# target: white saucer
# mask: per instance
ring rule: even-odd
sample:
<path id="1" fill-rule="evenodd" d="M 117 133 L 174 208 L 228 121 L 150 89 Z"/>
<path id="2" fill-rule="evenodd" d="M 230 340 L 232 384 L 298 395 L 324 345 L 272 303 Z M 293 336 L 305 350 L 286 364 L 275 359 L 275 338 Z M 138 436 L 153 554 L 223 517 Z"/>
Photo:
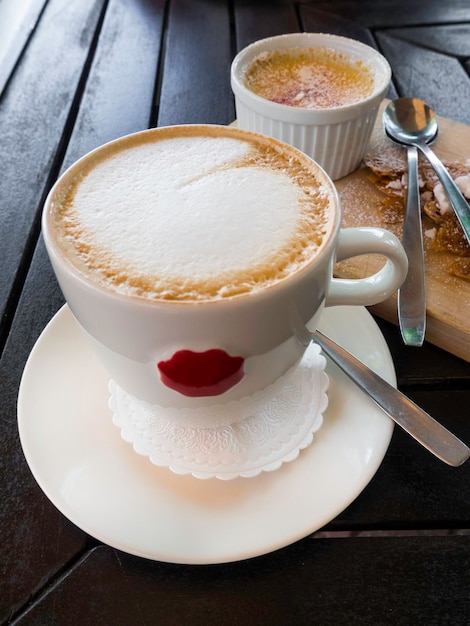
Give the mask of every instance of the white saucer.
<path id="1" fill-rule="evenodd" d="M 312 533 L 333 519 L 355 499 L 375 474 L 386 452 L 393 430 L 393 423 L 329 361 L 326 370 L 329 376 L 329 405 L 313 445 L 302 451 L 298 459 L 281 467 L 278 471 L 230 481 L 199 481 L 190 476 L 179 476 L 149 463 L 148 459 L 135 453 L 113 424 L 111 411 L 108 407 L 108 377 L 90 349 L 66 305 L 49 323 L 33 349 L 24 370 L 18 401 L 19 432 L 25 456 L 35 478 L 46 495 L 63 514 L 84 531 L 111 546 L 129 553 L 166 562 L 193 564 L 221 563 L 257 556 L 285 546 Z M 396 384 L 393 363 L 384 339 L 369 313 L 363 307 L 337 307 L 325 310 L 319 328 L 373 368 L 391 383 Z"/>

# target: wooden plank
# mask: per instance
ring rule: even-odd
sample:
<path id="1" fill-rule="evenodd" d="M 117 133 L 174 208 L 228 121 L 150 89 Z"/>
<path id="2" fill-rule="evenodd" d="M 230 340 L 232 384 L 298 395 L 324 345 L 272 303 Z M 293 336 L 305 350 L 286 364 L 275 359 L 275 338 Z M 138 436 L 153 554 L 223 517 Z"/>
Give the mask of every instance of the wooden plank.
<path id="1" fill-rule="evenodd" d="M 376 316 L 375 318 L 385 338 L 393 356 L 399 388 L 407 393 L 412 390 L 427 388 L 434 390 L 465 389 L 470 388 L 470 364 L 467 362 L 444 350 L 440 349 L 426 341 L 421 348 L 406 346 L 396 325 Z"/>
<path id="2" fill-rule="evenodd" d="M 410 528 L 433 529 L 470 528 L 470 501 L 468 496 L 470 477 L 470 462 L 456 469 L 444 464 L 416 442 L 399 427 L 395 427 L 391 443 L 380 468 L 370 483 L 352 504 L 327 526 L 327 530 L 351 530 L 364 528 L 387 530 Z M 421 389 L 417 384 L 415 391 L 407 392 L 408 396 L 466 443 L 470 445 L 470 424 L 467 407 L 470 397 L 468 382 L 460 383 L 461 389 L 439 387 L 439 382 L 433 390 L 432 384 L 421 380 Z M 432 356 L 437 367 L 438 361 L 435 352 Z M 424 368 L 420 367 L 416 373 L 416 379 Z"/>
<path id="3" fill-rule="evenodd" d="M 28 241 L 37 237 L 37 218 L 51 169 L 80 79 L 96 25 L 99 21 L 103 0 L 85 0 L 80 3 L 71 3 L 66 0 L 51 0 L 42 16 L 34 36 L 0 102 L 0 160 L 2 164 L 2 175 L 0 179 L 0 216 L 2 223 L 0 290 L 0 320 L 5 321 L 8 300 L 17 279 L 21 287 L 22 277 L 17 275 L 23 256 L 28 254 Z"/>
<path id="4" fill-rule="evenodd" d="M 4 575 L 0 576 L 0 623 L 7 619 L 9 610 L 18 608 L 69 560 L 85 547 L 88 537 L 66 520 L 48 501 L 30 474 L 18 441 L 16 423 L 16 401 L 21 374 L 28 355 L 37 337 L 64 300 L 54 276 L 41 239 L 40 238 L 0 363 L 0 384 L 2 391 L 0 418 L 5 427 L 0 442 L 0 492 L 2 496 L 0 518 L 3 540 L 0 546 L 0 564 Z M 99 144 L 127 133 L 147 127 L 151 112 L 163 17 L 163 2 L 135 3 L 131 11 L 127 0 L 110 0 L 105 18 L 65 160 L 64 166 Z M 95 27 L 85 13 L 82 23 L 65 11 L 64 20 L 74 19 L 78 32 Z M 30 140 L 30 152 L 35 155 L 45 138 L 40 131 Z M 23 189 L 17 189 L 18 203 L 31 192 L 26 184 Z M 66 119 L 61 116 L 57 121 L 57 142 Z M 44 97 L 44 113 L 53 103 Z M 48 50 L 47 44 L 41 38 L 41 49 Z M 55 129 L 53 121 L 43 132 Z M 81 68 L 77 60 L 76 74 L 80 76 Z M 87 57 L 83 54 L 81 61 L 82 67 Z M 39 165 L 50 167 L 50 161 Z M 34 198 L 35 208 L 40 198 Z M 64 45 L 70 45 L 66 38 Z M 15 77 L 15 84 L 21 80 Z"/>
<path id="5" fill-rule="evenodd" d="M 470 79 L 459 60 L 448 55 L 424 48 L 417 44 L 407 42 L 388 32 L 377 32 L 377 38 L 380 49 L 391 65 L 394 79 L 398 91 L 401 96 L 417 97 L 428 102 L 436 111 L 441 116 L 470 125 L 470 108 L 464 104 L 470 102 Z"/>
<path id="6" fill-rule="evenodd" d="M 2 41 L 0 41 L 0 95 L 1 95 L 26 45 L 28 40 L 36 25 L 42 10 L 48 0 L 29 0 L 29 2 L 18 5 L 13 9 L 13 3 L 5 4 L 5 2 L 0 5 L 0 37 L 2 37 Z"/>
<path id="7" fill-rule="evenodd" d="M 335 0 L 331 2 L 323 1 L 315 3 L 316 8 L 351 20 L 370 28 L 401 27 L 409 25 L 434 25 L 440 23 L 461 23 L 470 21 L 470 4 L 464 0 L 425 0 L 383 0 L 379 2 L 375 0 L 362 0 L 358 2 L 352 2 L 348 0 Z"/>
<path id="8" fill-rule="evenodd" d="M 235 0 L 234 7 L 234 11 L 236 35 L 236 46 L 238 51 L 257 40 L 281 34 L 292 32 L 297 32 L 301 30 L 295 7 L 290 3 L 283 2 L 255 3 L 245 0 Z"/>
<path id="9" fill-rule="evenodd" d="M 416 45 L 462 59 L 470 57 L 470 24 L 461 23 L 463 24 L 457 24 L 419 27 L 397 28 L 389 32 L 390 36 L 412 43 Z"/>
<path id="10" fill-rule="evenodd" d="M 470 544 L 467 536 L 405 536 L 326 539 L 307 539 L 285 549 L 257 559 L 208 567 L 191 567 L 146 561 L 124 555 L 105 547 L 97 548 L 76 568 L 41 600 L 32 607 L 19 624 L 48 624 L 52 614 L 60 617 L 60 621 L 70 626 L 89 624 L 188 624 L 195 626 L 254 624 L 359 624 L 366 626 L 381 624 L 468 624 L 468 600 L 470 589 Z"/>
<path id="11" fill-rule="evenodd" d="M 158 103 L 158 126 L 191 123 L 202 123 L 227 124 L 234 118 L 234 106 L 231 94 L 229 69 L 231 58 L 229 2 L 225 0 L 218 2 L 207 0 L 173 0 L 170 5 L 166 51 L 160 97 Z"/>
<path id="12" fill-rule="evenodd" d="M 104 21 L 97 48 L 83 94 L 62 170 L 87 152 L 118 137 L 149 128 L 151 120 L 154 94 L 163 30 L 165 0 L 152 0 L 152 2 L 135 2 L 130 8 L 128 0 L 110 0 Z"/>
<path id="13" fill-rule="evenodd" d="M 318 10 L 317 4 L 311 5 L 300 5 L 299 10 L 304 30 L 311 32 L 326 32 L 358 40 L 373 47 L 377 47 L 375 41 L 370 29 L 345 17 L 342 15 L 323 10 Z"/>

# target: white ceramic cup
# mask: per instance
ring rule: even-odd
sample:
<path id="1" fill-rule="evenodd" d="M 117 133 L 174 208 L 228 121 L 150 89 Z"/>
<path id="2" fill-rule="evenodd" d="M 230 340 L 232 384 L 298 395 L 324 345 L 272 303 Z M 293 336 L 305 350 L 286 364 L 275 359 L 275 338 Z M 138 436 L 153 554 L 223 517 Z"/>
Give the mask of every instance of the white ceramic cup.
<path id="1" fill-rule="evenodd" d="M 244 294 L 215 300 L 191 301 L 160 300 L 120 294 L 91 280 L 71 263 L 58 241 L 53 226 L 55 211 L 72 180 L 76 180 L 101 150 L 112 151 L 114 145 L 121 147 L 136 136 L 158 139 L 162 129 L 157 128 L 110 143 L 85 156 L 67 170 L 53 187 L 45 203 L 42 225 L 45 244 L 56 275 L 70 309 L 114 381 L 129 394 L 152 404 L 171 407 L 194 407 L 221 404 L 249 396 L 274 382 L 300 360 L 306 348 L 304 341 L 306 327 L 313 331 L 324 305 L 371 305 L 388 298 L 401 284 L 407 272 L 407 259 L 399 240 L 388 231 L 374 228 L 340 229 L 341 211 L 339 198 L 332 182 L 322 170 L 302 153 L 276 140 L 270 140 L 280 151 L 292 151 L 316 170 L 330 197 L 333 214 L 330 231 L 323 246 L 307 265 L 274 285 Z M 218 367 L 210 357 L 215 349 L 236 371 L 211 372 L 216 380 L 203 385 L 201 396 L 170 386 L 157 365 L 172 359 L 176 355 L 191 353 L 189 366 L 196 370 Z M 383 268 L 373 276 L 359 280 L 336 279 L 332 277 L 334 261 L 366 253 L 378 253 L 388 258 Z M 225 135 L 235 133 L 249 138 L 254 134 L 227 127 L 217 127 Z"/>
<path id="2" fill-rule="evenodd" d="M 355 40 L 339 36 L 320 33 L 295 33 L 276 36 L 257 41 L 240 51 L 233 61 L 231 69 L 231 85 L 234 94 L 238 127 L 277 138 L 303 151 L 321 165 L 334 181 L 357 169 L 365 153 L 376 118 L 379 106 L 387 91 L 391 76 L 391 69 L 386 59 L 373 48 Z M 260 53 L 295 48 L 317 48 L 330 48 L 355 60 L 359 60 L 372 70 L 375 80 L 373 92 L 357 103 L 324 109 L 303 108 L 276 103 L 256 95 L 245 86 L 244 75 L 248 66 Z"/>

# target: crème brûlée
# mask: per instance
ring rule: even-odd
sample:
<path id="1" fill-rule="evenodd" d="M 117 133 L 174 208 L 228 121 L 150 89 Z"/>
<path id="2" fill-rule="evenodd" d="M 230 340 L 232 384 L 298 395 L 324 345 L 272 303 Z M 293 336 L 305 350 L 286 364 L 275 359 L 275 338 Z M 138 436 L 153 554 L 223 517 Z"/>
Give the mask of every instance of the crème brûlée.
<path id="1" fill-rule="evenodd" d="M 262 53 L 255 57 L 245 71 L 244 83 L 247 88 L 258 96 L 277 103 L 295 107 L 317 109 L 333 108 L 352 104 L 363 100 L 373 93 L 375 82 L 374 73 L 367 63 L 326 47 L 292 48 Z"/>

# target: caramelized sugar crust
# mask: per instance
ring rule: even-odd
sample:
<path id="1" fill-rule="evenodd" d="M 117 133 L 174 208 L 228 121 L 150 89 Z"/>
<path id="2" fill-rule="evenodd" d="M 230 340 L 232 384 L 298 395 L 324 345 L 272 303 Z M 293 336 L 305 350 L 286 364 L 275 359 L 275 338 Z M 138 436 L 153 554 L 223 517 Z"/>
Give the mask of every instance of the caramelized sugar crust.
<path id="1" fill-rule="evenodd" d="M 285 105 L 304 108 L 321 109 L 338 107 L 358 102 L 369 96 L 374 91 L 374 75 L 370 67 L 360 60 L 355 61 L 348 56 L 329 48 L 295 48 L 262 53 L 256 57 L 248 67 L 244 76 L 245 86 L 256 94 L 268 100 Z"/>

